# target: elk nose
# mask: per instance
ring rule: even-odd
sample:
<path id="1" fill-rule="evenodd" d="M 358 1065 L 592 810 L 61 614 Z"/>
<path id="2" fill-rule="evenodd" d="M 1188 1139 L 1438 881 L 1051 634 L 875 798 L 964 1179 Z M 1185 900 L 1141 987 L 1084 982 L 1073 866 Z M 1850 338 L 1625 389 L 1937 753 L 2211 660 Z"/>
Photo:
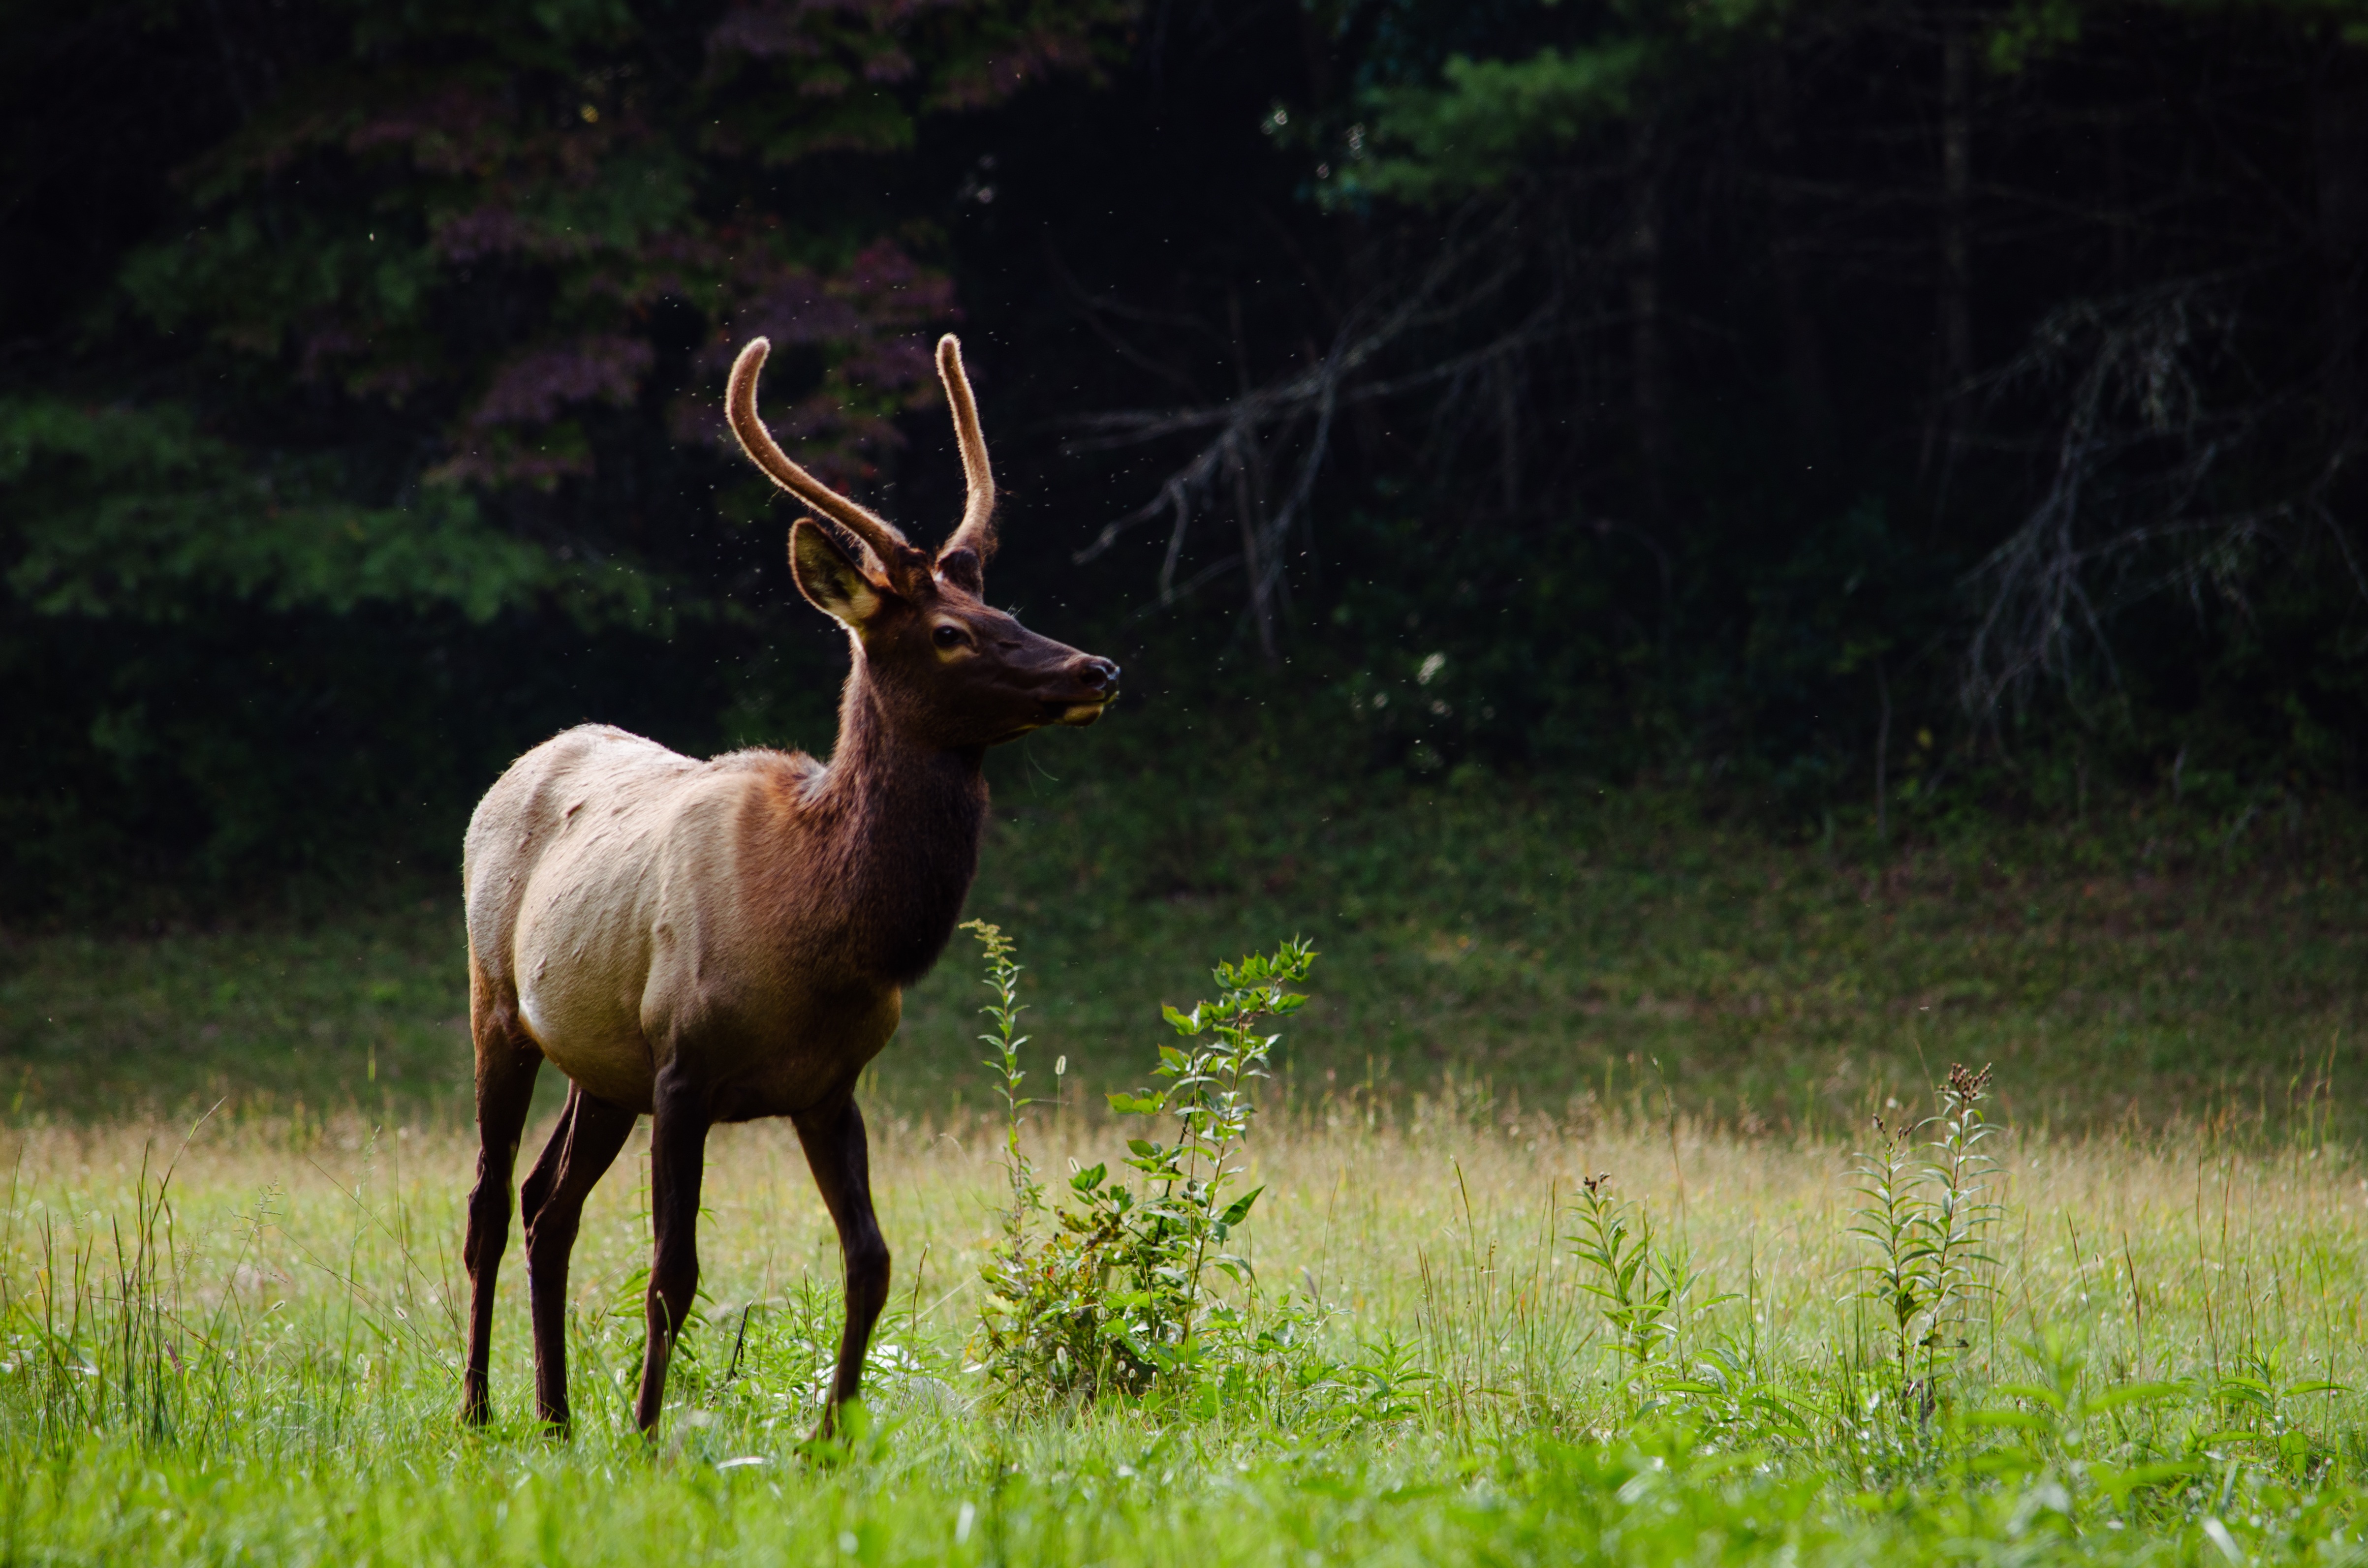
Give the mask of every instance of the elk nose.
<path id="1" fill-rule="evenodd" d="M 1084 662 L 1079 673 L 1079 678 L 1087 688 L 1095 690 L 1114 690 L 1119 683 L 1121 669 L 1115 663 L 1099 657 L 1088 657 Z"/>

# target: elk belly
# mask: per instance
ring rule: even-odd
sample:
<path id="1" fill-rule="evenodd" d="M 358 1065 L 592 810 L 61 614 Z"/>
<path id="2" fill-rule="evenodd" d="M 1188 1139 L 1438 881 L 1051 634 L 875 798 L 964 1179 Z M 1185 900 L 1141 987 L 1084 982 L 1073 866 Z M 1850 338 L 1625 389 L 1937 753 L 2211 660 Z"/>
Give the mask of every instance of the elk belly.
<path id="1" fill-rule="evenodd" d="M 524 912 L 518 950 L 521 1016 L 550 1060 L 589 1093 L 617 1104 L 647 1110 L 656 1068 L 685 1033 L 709 1025 L 716 983 L 736 971 L 714 951 L 733 895 L 729 835 L 723 831 L 743 781 L 701 771 L 634 799 L 622 793 L 575 814 L 538 868 Z"/>
<path id="2" fill-rule="evenodd" d="M 597 798 L 565 823 L 536 866 L 519 913 L 512 953 L 522 1023 L 550 1061 L 588 1093 L 620 1106 L 647 1110 L 654 1074 L 652 1048 L 642 1027 L 642 1004 L 653 960 L 653 932 L 660 918 L 663 841 L 650 812 L 613 795 Z"/>
<path id="3" fill-rule="evenodd" d="M 651 958 L 645 926 L 628 891 L 586 887 L 580 882 L 546 904 L 529 898 L 515 949 L 520 1020 L 552 1062 L 591 1095 L 624 1107 L 648 1109 L 653 1076 L 652 1053 L 640 1024 L 640 1000 Z"/>
<path id="4" fill-rule="evenodd" d="M 638 1008 L 632 998 L 620 995 L 621 975 L 582 958 L 540 955 L 522 968 L 519 979 L 520 1020 L 550 1062 L 587 1093 L 612 1104 L 644 1112 L 651 1108 L 654 1080 L 653 1054 L 638 1023 Z"/>

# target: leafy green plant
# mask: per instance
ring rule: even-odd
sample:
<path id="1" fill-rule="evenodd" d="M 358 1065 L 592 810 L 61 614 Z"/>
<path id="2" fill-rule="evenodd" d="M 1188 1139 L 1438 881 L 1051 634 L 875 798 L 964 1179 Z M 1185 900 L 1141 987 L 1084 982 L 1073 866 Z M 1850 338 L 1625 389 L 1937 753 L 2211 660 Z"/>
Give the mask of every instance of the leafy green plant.
<path id="1" fill-rule="evenodd" d="M 985 1269 L 981 1367 L 1008 1395 L 1090 1399 L 1110 1391 L 1141 1395 L 1162 1381 L 1185 1382 L 1215 1361 L 1228 1371 L 1288 1347 L 1290 1324 L 1256 1324 L 1242 1305 L 1213 1290 L 1212 1274 L 1223 1275 L 1248 1296 L 1256 1288 L 1249 1263 L 1227 1248 L 1263 1189 L 1239 1190 L 1239 1158 L 1257 1110 L 1252 1091 L 1281 1036 L 1263 1032 L 1267 1022 L 1295 1013 L 1306 998 L 1293 991 L 1318 955 L 1304 940 L 1215 968 L 1218 998 L 1162 1014 L 1184 1043 L 1160 1047 L 1156 1089 L 1110 1095 L 1110 1107 L 1122 1114 L 1173 1120 L 1173 1138 L 1130 1137 L 1123 1165 L 1136 1174 L 1131 1184 L 1101 1162 L 1072 1173 L 1068 1204 L 1053 1212 L 1050 1233 L 1038 1237 L 1036 1221 L 1047 1210 L 1042 1187 L 1020 1145 L 1021 1081 L 1015 964 L 1008 939 L 992 925 L 971 923 L 987 953 L 995 1033 L 981 1037 L 997 1051 L 986 1065 L 998 1073 L 1007 1113 L 1004 1157 L 1010 1185 L 1002 1239 Z"/>
<path id="2" fill-rule="evenodd" d="M 1006 1130 L 1002 1155 L 1010 1196 L 1005 1210 L 1005 1248 L 1015 1256 L 1023 1250 L 1029 1218 L 1043 1210 L 1043 1187 L 1020 1143 L 1021 1111 L 1035 1101 L 1020 1094 L 1026 1074 L 1019 1063 L 1019 1052 L 1029 1038 L 1018 1032 L 1018 1018 L 1025 1009 L 1017 997 L 1022 968 L 1013 957 L 1014 947 L 997 925 L 975 918 L 962 926 L 976 936 L 984 949 L 987 974 L 984 983 L 996 998 L 980 1010 L 994 1025 L 993 1031 L 978 1038 L 996 1053 L 983 1063 L 996 1075 L 996 1085 L 1006 1106 Z"/>
<path id="3" fill-rule="evenodd" d="M 1416 1347 L 1387 1335 L 1359 1344 L 1357 1359 L 1325 1368 L 1319 1377 L 1318 1390 L 1331 1396 L 1331 1415 L 1349 1425 L 1383 1424 L 1404 1420 L 1418 1415 L 1438 1375 L 1422 1366 Z"/>
<path id="4" fill-rule="evenodd" d="M 1969 1475 L 1997 1485 L 1985 1502 L 1989 1510 L 2027 1534 L 2035 1524 L 2053 1533 L 2073 1534 L 2091 1512 L 2127 1517 L 2138 1500 L 2207 1474 L 2202 1453 L 2163 1448 L 2147 1431 L 2170 1403 L 2193 1392 L 2183 1383 L 2169 1381 L 2133 1381 L 2104 1384 L 2084 1375 L 2082 1359 L 2060 1332 L 2052 1330 L 2021 1347 L 2035 1375 L 1992 1387 L 1990 1403 L 1965 1415 L 1968 1428 L 1998 1432 L 2011 1441 L 1972 1446 L 1963 1461 Z"/>
<path id="5" fill-rule="evenodd" d="M 1682 1246 L 1673 1248 L 1661 1242 L 1642 1202 L 1616 1200 L 1610 1194 L 1611 1176 L 1605 1172 L 1583 1178 L 1577 1210 L 1578 1230 L 1568 1238 L 1574 1256 L 1584 1267 L 1578 1287 L 1597 1301 L 1601 1318 L 1611 1332 L 1611 1346 L 1625 1369 L 1621 1382 L 1639 1403 L 1649 1403 L 1659 1393 L 1677 1387 L 1679 1335 L 1689 1314 L 1734 1298 L 1724 1293 L 1698 1301 L 1695 1292 L 1702 1278 Z"/>
<path id="6" fill-rule="evenodd" d="M 1629 1367 L 1629 1381 L 1642 1375 L 1653 1363 L 1668 1334 L 1674 1290 L 1665 1269 L 1656 1269 L 1652 1222 L 1641 1205 L 1611 1199 L 1611 1174 L 1605 1171 L 1584 1178 L 1577 1212 L 1580 1229 L 1571 1239 L 1575 1256 L 1589 1269 L 1580 1281 L 1581 1289 L 1596 1299 L 1617 1351 Z"/>
<path id="7" fill-rule="evenodd" d="M 1909 1126 L 1896 1128 L 1875 1117 L 1875 1148 L 1852 1156 L 1860 1198 L 1850 1228 L 1874 1256 L 1858 1270 L 1866 1282 L 1859 1294 L 1884 1312 L 1901 1391 L 1929 1412 L 1937 1395 L 1936 1381 L 1946 1361 L 1965 1341 L 1953 1337 L 1967 1304 L 1985 1291 L 1994 1259 L 1982 1249 L 2001 1209 L 1986 1196 L 1997 1166 L 1981 1146 L 1998 1131 L 1980 1109 L 1992 1080 L 1990 1067 L 1976 1073 L 1953 1063 L 1938 1093 L 1939 1113 Z"/>

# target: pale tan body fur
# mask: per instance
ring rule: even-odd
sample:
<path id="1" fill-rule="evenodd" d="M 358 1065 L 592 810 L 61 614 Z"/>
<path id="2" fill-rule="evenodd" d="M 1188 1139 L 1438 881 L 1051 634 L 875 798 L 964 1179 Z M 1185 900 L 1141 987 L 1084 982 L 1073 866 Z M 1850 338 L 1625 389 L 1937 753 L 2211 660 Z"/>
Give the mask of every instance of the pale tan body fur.
<path id="1" fill-rule="evenodd" d="M 652 1112 L 656 1074 L 674 1050 L 697 1050 L 723 1119 L 787 1114 L 820 1101 L 882 1050 L 902 1012 L 898 989 L 854 975 L 816 975 L 783 950 L 765 879 L 745 875 L 750 853 L 783 846 L 751 843 L 747 827 L 784 796 L 803 797 L 822 777 L 821 765 L 806 755 L 749 750 L 700 762 L 610 726 L 582 726 L 553 738 L 516 762 L 482 801 L 467 835 L 463 873 L 472 960 L 497 1004 L 514 997 L 518 1022 L 548 1060 L 587 1093 L 628 1110 Z M 851 990 L 875 994 L 854 1017 L 846 1008 Z"/>

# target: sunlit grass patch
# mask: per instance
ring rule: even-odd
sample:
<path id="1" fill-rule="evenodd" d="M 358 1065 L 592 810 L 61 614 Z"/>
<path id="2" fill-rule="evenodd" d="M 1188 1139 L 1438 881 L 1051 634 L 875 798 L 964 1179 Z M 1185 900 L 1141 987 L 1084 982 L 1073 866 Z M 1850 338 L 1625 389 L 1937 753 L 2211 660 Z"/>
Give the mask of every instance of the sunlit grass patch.
<path id="1" fill-rule="evenodd" d="M 2368 1184 L 2342 1145 L 2309 1138 L 2238 1143 L 2192 1127 L 2142 1136 L 2000 1138 L 1994 1275 L 1930 1403 L 1901 1399 L 1888 1322 L 1865 1298 L 1845 1143 L 1712 1131 L 1688 1118 L 1559 1117 L 1472 1098 L 1337 1093 L 1261 1126 L 1247 1177 L 1269 1190 L 1236 1241 L 1268 1289 L 1291 1291 L 1320 1326 L 1299 1369 L 1208 1397 L 1018 1408 L 973 1369 L 979 1285 L 1006 1195 L 992 1122 L 875 1114 L 875 1182 L 899 1274 L 871 1363 L 871 1430 L 834 1455 L 805 1449 L 837 1314 L 836 1242 L 786 1127 L 719 1129 L 700 1236 L 705 1295 L 655 1449 L 630 1429 L 647 1187 L 632 1149 L 587 1210 L 573 1290 L 578 1437 L 558 1446 L 531 1429 L 522 1272 L 512 1247 L 495 1343 L 496 1426 L 481 1437 L 457 1425 L 461 1210 L 474 1151 L 453 1129 L 359 1120 L 33 1127 L 6 1134 L 0 1540 L 47 1558 L 613 1562 L 652 1554 L 865 1561 L 1497 1561 L 1512 1555 L 1630 1562 L 1871 1554 L 2296 1559 L 2356 1537 Z M 1603 1171 L 1704 1281 L 1659 1354 L 1668 1375 L 1640 1400 L 1574 1242 L 1584 1179 Z M 1042 1168 L 1111 1157 L 1116 1130 L 1070 1105 L 1033 1125 L 1028 1151 Z"/>

